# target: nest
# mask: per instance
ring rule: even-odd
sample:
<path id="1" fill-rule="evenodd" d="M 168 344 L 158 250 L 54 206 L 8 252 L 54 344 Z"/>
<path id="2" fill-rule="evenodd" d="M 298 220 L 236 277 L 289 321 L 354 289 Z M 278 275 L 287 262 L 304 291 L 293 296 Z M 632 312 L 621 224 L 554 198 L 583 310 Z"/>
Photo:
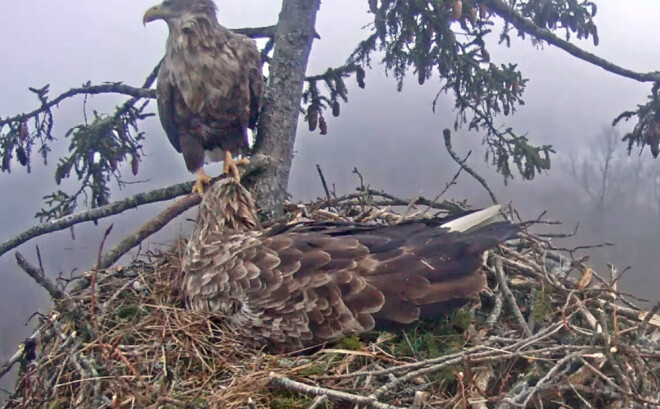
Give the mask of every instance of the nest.
<path id="1" fill-rule="evenodd" d="M 243 346 L 221 320 L 183 309 L 179 288 L 183 239 L 166 252 L 149 255 L 123 267 L 88 272 L 71 285 L 68 297 L 43 318 L 37 335 L 23 345 L 23 358 L 15 391 L 5 404 L 6 408 L 366 408 L 562 408 L 571 407 L 616 408 L 657 407 L 660 399 L 658 371 L 660 360 L 657 331 L 658 317 L 637 307 L 631 297 L 617 292 L 615 271 L 606 280 L 588 266 L 553 248 L 550 242 L 527 232 L 490 253 L 487 263 L 488 288 L 469 305 L 447 316 L 425 321 L 403 332 L 363 334 L 314 351 L 278 356 Z M 292 204 L 288 209 L 289 218 L 335 219 L 395 223 L 403 216 L 355 196 L 306 206 Z M 402 213 L 406 216 L 414 207 L 411 203 Z"/>

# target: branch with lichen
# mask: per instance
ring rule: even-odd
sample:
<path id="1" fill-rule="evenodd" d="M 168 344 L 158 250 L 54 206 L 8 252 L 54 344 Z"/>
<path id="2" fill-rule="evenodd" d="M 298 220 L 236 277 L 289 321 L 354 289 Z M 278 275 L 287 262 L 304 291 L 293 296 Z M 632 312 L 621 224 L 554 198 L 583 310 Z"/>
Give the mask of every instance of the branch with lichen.
<path id="1" fill-rule="evenodd" d="M 20 252 L 16 252 L 15 256 L 18 266 L 37 282 L 42 287 L 47 290 L 53 300 L 59 300 L 65 298 L 66 294 L 53 282 L 47 277 L 42 269 L 31 264 Z"/>
<path id="2" fill-rule="evenodd" d="M 115 215 L 142 205 L 169 200 L 190 193 L 194 182 L 190 182 L 180 183 L 165 188 L 161 188 L 139 194 L 96 208 L 71 214 L 54 220 L 39 224 L 1 243 L 0 244 L 0 256 L 12 249 L 34 238 L 50 233 L 66 229 L 77 224 L 91 221 L 95 221 Z"/>
<path id="3" fill-rule="evenodd" d="M 267 38 L 275 38 L 277 28 L 274 24 L 270 26 L 256 27 L 241 28 L 231 29 L 231 31 L 241 34 L 254 39 Z"/>
<path id="4" fill-rule="evenodd" d="M 351 403 L 357 405 L 375 409 L 404 409 L 399 407 L 379 402 L 376 398 L 368 396 L 362 396 L 354 394 L 322 387 L 306 385 L 306 384 L 292 380 L 286 377 L 271 373 L 270 376 L 270 383 L 274 386 L 283 388 L 288 390 L 317 396 L 324 395 L 332 399 Z"/>
<path id="5" fill-rule="evenodd" d="M 63 230 L 80 223 L 95 221 L 122 213 L 127 210 L 136 208 L 142 205 L 170 200 L 190 193 L 194 182 L 190 181 L 173 185 L 134 195 L 98 208 L 88 210 L 65 216 L 58 219 L 36 225 L 0 244 L 0 256 L 26 242 L 37 237 L 50 233 Z M 252 158 L 252 162 L 246 166 L 243 178 L 247 184 L 270 159 L 262 155 Z"/>
<path id="6" fill-rule="evenodd" d="M 109 268 L 124 255 L 140 244 L 146 239 L 160 230 L 177 217 L 189 209 L 197 205 L 201 202 L 201 197 L 195 193 L 191 193 L 178 200 L 142 226 L 138 230 L 126 237 L 103 256 L 97 268 L 102 269 Z"/>

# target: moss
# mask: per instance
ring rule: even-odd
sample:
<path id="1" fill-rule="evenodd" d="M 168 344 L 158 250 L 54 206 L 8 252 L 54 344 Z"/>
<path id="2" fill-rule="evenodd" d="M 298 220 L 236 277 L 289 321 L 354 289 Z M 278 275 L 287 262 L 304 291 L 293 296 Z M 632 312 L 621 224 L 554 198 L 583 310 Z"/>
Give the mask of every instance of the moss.
<path id="1" fill-rule="evenodd" d="M 192 403 L 193 407 L 196 408 L 202 409 L 203 408 L 208 408 L 209 406 L 207 402 L 204 398 L 200 397 L 197 397 Z"/>
<path id="2" fill-rule="evenodd" d="M 440 385 L 446 385 L 454 383 L 457 379 L 455 373 L 455 368 L 451 367 L 447 367 L 437 372 L 430 377 L 430 380 Z"/>
<path id="3" fill-rule="evenodd" d="M 54 400 L 48 405 L 48 409 L 59 409 L 67 407 L 69 407 L 68 402 L 65 398 L 59 398 Z"/>
<path id="4" fill-rule="evenodd" d="M 304 377 L 316 375 L 320 375 L 325 373 L 325 369 L 323 366 L 319 365 L 314 365 L 316 366 L 310 366 L 297 371 L 297 374 Z"/>
<path id="5" fill-rule="evenodd" d="M 452 312 L 450 316 L 450 323 L 454 326 L 456 330 L 463 332 L 467 330 L 472 322 L 473 318 L 472 313 L 469 308 L 462 308 Z"/>
<path id="6" fill-rule="evenodd" d="M 419 359 L 424 359 L 431 358 L 455 352 L 462 347 L 464 340 L 464 333 L 471 323 L 473 319 L 471 311 L 466 308 L 454 311 L 448 316 L 424 320 L 415 328 L 411 330 L 405 331 L 405 335 L 400 335 L 396 339 L 390 346 L 390 352 L 396 356 L 413 356 Z"/>
<path id="7" fill-rule="evenodd" d="M 187 404 L 185 408 L 196 409 L 205 409 L 209 408 L 207 401 L 203 397 L 198 397 Z M 178 409 L 181 407 L 171 404 L 166 404 L 159 407 L 162 409 Z M 186 402 L 188 397 L 179 394 L 174 394 L 174 398 L 181 401 Z"/>
<path id="8" fill-rule="evenodd" d="M 536 296 L 534 300 L 534 312 L 533 314 L 535 322 L 541 323 L 546 322 L 549 318 L 550 314 L 554 311 L 553 304 L 551 296 L 546 289 L 542 289 L 536 293 Z"/>
<path id="9" fill-rule="evenodd" d="M 278 391 L 274 393 L 269 406 L 272 409 L 304 409 L 308 408 L 311 404 L 313 400 L 309 397 L 297 394 L 291 393 L 287 391 Z"/>
<path id="10" fill-rule="evenodd" d="M 136 318 L 140 315 L 140 309 L 138 305 L 123 305 L 116 310 L 116 314 L 117 318 L 124 320 L 128 320 Z"/>
<path id="11" fill-rule="evenodd" d="M 342 349 L 354 351 L 358 351 L 363 349 L 363 345 L 357 336 L 351 336 L 343 339 L 339 342 L 338 346 Z"/>
<path id="12" fill-rule="evenodd" d="M 78 327 L 78 329 L 77 334 L 80 340 L 85 343 L 90 342 L 91 342 L 96 339 L 96 336 L 92 328 L 87 322 L 82 325 Z M 91 322 L 88 323 L 91 324 Z"/>

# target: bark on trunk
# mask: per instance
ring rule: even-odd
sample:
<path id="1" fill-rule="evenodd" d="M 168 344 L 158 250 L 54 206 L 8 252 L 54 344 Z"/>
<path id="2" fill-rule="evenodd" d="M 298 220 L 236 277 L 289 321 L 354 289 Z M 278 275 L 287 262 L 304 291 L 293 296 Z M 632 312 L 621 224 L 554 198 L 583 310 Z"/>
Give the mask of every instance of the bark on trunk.
<path id="1" fill-rule="evenodd" d="M 273 55 L 269 69 L 269 77 L 258 127 L 255 154 L 262 154 L 270 156 L 271 160 L 269 165 L 257 179 L 253 188 L 259 206 L 269 217 L 279 213 L 283 202 L 287 197 L 288 178 L 293 156 L 293 151 L 303 85 L 309 56 L 315 34 L 315 21 L 321 0 L 283 0 L 276 31 Z"/>

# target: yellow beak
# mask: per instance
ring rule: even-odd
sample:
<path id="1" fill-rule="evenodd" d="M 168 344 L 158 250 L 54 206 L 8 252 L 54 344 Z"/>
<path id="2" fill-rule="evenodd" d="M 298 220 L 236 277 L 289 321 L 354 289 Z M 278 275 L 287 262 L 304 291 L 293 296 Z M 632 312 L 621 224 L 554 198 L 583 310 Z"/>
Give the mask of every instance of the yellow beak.
<path id="1" fill-rule="evenodd" d="M 144 15 L 143 18 L 143 24 L 146 25 L 146 23 L 159 19 L 163 19 L 166 15 L 161 5 L 155 5 L 147 10 Z"/>

